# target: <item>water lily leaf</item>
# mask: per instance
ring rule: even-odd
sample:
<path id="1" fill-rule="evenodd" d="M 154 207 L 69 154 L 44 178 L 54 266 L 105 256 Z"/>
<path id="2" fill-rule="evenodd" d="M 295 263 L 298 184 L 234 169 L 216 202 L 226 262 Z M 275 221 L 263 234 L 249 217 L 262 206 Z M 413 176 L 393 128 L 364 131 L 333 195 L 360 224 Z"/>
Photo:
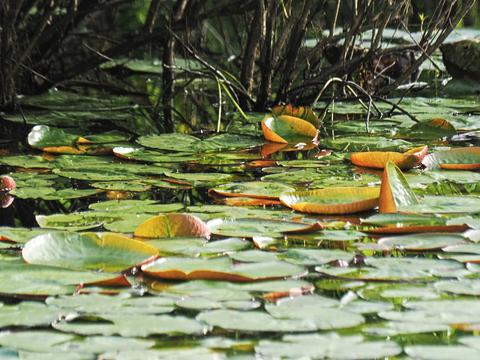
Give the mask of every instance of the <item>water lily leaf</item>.
<path id="1" fill-rule="evenodd" d="M 305 107 L 296 107 L 289 104 L 285 105 L 277 105 L 272 109 L 271 113 L 276 116 L 287 115 L 293 117 L 299 118 L 309 122 L 316 128 L 318 128 L 320 124 L 320 119 L 311 108 Z"/>
<path id="2" fill-rule="evenodd" d="M 314 239 L 320 241 L 340 241 L 338 242 L 360 240 L 368 236 L 361 232 L 353 230 L 323 230 L 320 234 L 315 236 Z"/>
<path id="3" fill-rule="evenodd" d="M 361 219 L 362 223 L 381 226 L 377 228 L 362 230 L 367 233 L 378 234 L 396 234 L 409 233 L 454 232 L 463 232 L 471 228 L 465 223 L 461 222 L 449 224 L 447 218 L 443 218 L 435 215 L 396 213 L 385 213 L 383 214 L 377 214 L 365 219 Z"/>
<path id="4" fill-rule="evenodd" d="M 52 307 L 81 314 L 96 315 L 100 316 L 103 314 L 117 314 L 119 313 L 128 315 L 145 314 L 155 314 L 168 313 L 174 311 L 175 299 L 167 297 L 157 296 L 151 296 L 133 297 L 124 294 L 112 296 L 113 295 L 87 294 L 82 295 L 70 296 L 48 297 L 45 303 Z"/>
<path id="5" fill-rule="evenodd" d="M 82 137 L 76 141 L 81 144 L 103 144 L 116 143 L 124 141 L 128 141 L 131 136 L 121 131 L 113 130 L 107 132 L 95 134 L 86 135 L 82 135 Z"/>
<path id="6" fill-rule="evenodd" d="M 27 242 L 23 249 L 22 254 L 25 261 L 31 264 L 55 266 L 69 269 L 90 270 L 101 270 L 109 272 L 120 271 L 141 263 L 159 254 L 157 249 L 145 243 L 117 234 L 105 234 L 101 237 L 94 234 L 81 234 L 65 232 L 56 232 L 38 236 Z"/>
<path id="7" fill-rule="evenodd" d="M 173 163 L 192 162 L 197 160 L 197 157 L 191 153 L 186 152 L 172 153 L 168 154 L 153 150 L 149 150 L 144 148 L 132 147 L 114 147 L 113 150 L 114 155 L 120 158 L 130 160 L 134 160 L 152 163 Z"/>
<path id="8" fill-rule="evenodd" d="M 142 266 L 142 271 L 153 276 L 167 279 L 188 280 L 195 280 L 202 279 L 213 280 L 236 281 L 241 282 L 256 281 L 302 275 L 305 271 L 305 268 L 280 261 L 274 261 L 259 263 L 244 263 L 234 264 L 230 258 L 224 257 L 210 259 L 182 258 L 169 257 L 159 259 L 156 261 Z"/>
<path id="9" fill-rule="evenodd" d="M 326 299 L 320 296 L 310 295 L 283 299 L 274 304 L 269 304 L 265 305 L 266 311 L 271 315 L 279 319 L 302 320 L 306 322 L 313 322 L 318 329 L 326 330 L 353 327 L 363 323 L 365 320 L 362 315 L 339 309 L 332 307 L 333 303 L 331 299 Z"/>
<path id="10" fill-rule="evenodd" d="M 456 294 L 463 295 L 472 295 L 476 296 L 480 295 L 480 285 L 476 279 L 460 279 L 462 280 L 440 281 L 435 283 L 434 285 L 437 290 Z"/>
<path id="11" fill-rule="evenodd" d="M 260 236 L 279 237 L 283 236 L 283 233 L 292 232 L 301 232 L 318 230 L 317 226 L 312 229 L 312 225 L 303 223 L 257 218 L 241 218 L 237 219 L 214 219 L 209 221 L 207 225 L 212 234 L 225 236 L 240 237 L 251 237 Z"/>
<path id="12" fill-rule="evenodd" d="M 179 180 L 182 180 L 195 183 L 210 183 L 227 182 L 232 180 L 234 176 L 232 174 L 214 173 L 185 173 L 165 172 L 165 175 L 168 177 Z"/>
<path id="13" fill-rule="evenodd" d="M 250 182 L 246 182 L 230 183 L 218 186 L 209 190 L 223 196 L 241 197 L 245 197 L 265 199 L 278 199 L 281 193 L 287 191 L 295 191 L 292 187 L 280 183 L 263 181 L 254 181 Z"/>
<path id="14" fill-rule="evenodd" d="M 399 211 L 407 213 L 447 214 L 466 213 L 476 213 L 480 212 L 480 197 L 474 196 L 423 196 L 417 204 L 403 205 L 399 207 Z"/>
<path id="15" fill-rule="evenodd" d="M 438 151 L 424 158 L 424 164 L 429 168 L 439 167 L 444 169 L 455 170 L 471 170 L 480 168 L 480 147 L 464 147 L 462 148 L 454 148 L 442 151 Z"/>
<path id="16" fill-rule="evenodd" d="M 455 360 L 474 359 L 480 357 L 480 350 L 461 345 L 454 345 L 451 344 L 447 345 L 410 345 L 405 347 L 405 353 L 415 359 L 430 360 Z"/>
<path id="17" fill-rule="evenodd" d="M 0 326 L 3 328 L 13 326 L 48 326 L 53 322 L 64 316 L 65 316 L 73 312 L 62 309 L 56 309 L 47 307 L 45 304 L 25 301 L 16 305 L 7 305 L 0 307 Z M 0 344 L 2 344 L 2 339 L 3 331 L 0 335 Z"/>
<path id="18" fill-rule="evenodd" d="M 103 227 L 107 230 L 112 232 L 123 233 L 133 233 L 138 226 L 146 221 L 152 217 L 152 213 L 132 213 L 126 212 L 125 215 L 112 221 L 103 224 Z"/>
<path id="19" fill-rule="evenodd" d="M 222 309 L 210 311 L 200 313 L 196 319 L 209 325 L 229 330 L 253 332 L 301 332 L 318 330 L 313 321 L 305 321 L 294 319 L 278 319 L 262 311 L 257 310 L 251 311 L 243 311 Z"/>
<path id="20" fill-rule="evenodd" d="M 444 332 L 450 330 L 450 326 L 443 324 L 425 324 L 414 322 L 390 321 L 379 324 L 373 324 L 367 327 L 363 327 L 362 332 L 371 335 L 386 337 L 389 336 L 405 335 L 410 334 L 431 333 L 434 332 Z"/>
<path id="21" fill-rule="evenodd" d="M 193 348 L 178 348 L 176 347 L 171 349 L 151 350 L 138 350 L 114 352 L 108 352 L 101 355 L 104 360 L 131 360 L 144 359 L 167 360 L 174 358 L 177 360 L 188 360 L 192 359 L 201 360 L 209 360 L 219 358 L 219 352 L 206 348 L 199 347 Z"/>
<path id="22" fill-rule="evenodd" d="M 117 181 L 109 182 L 103 181 L 101 182 L 95 182 L 90 184 L 91 187 L 102 190 L 112 191 L 133 192 L 144 192 L 149 190 L 152 187 L 139 181 L 123 181 L 121 182 Z"/>
<path id="23" fill-rule="evenodd" d="M 383 173 L 380 194 L 380 200 L 379 209 L 380 213 L 386 213 L 397 212 L 400 207 L 408 207 L 418 203 L 416 196 L 410 188 L 406 179 L 401 171 L 393 162 L 389 161 L 386 166 Z"/>
<path id="24" fill-rule="evenodd" d="M 458 234 L 427 233 L 415 234 L 408 235 L 387 237 L 381 238 L 377 243 L 386 249 L 415 250 L 429 250 L 440 249 L 446 246 L 455 245 L 465 243 L 465 239 L 462 235 Z"/>
<path id="25" fill-rule="evenodd" d="M 225 197 L 218 201 L 229 206 L 264 206 L 277 205 L 281 205 L 281 202 L 279 200 L 267 199 L 263 198 L 237 197 Z"/>
<path id="26" fill-rule="evenodd" d="M 81 180 L 100 181 L 108 181 L 131 180 L 140 179 L 133 174 L 125 173 L 127 172 L 113 171 L 102 169 L 72 170 L 54 169 L 53 172 L 58 175 L 64 177 L 71 179 Z"/>
<path id="27" fill-rule="evenodd" d="M 74 148 L 75 143 L 79 136 L 78 134 L 71 134 L 61 129 L 44 125 L 38 125 L 34 126 L 28 135 L 28 144 L 33 147 L 38 149 L 51 148 L 67 148 L 71 147 L 74 152 L 71 153 L 83 153 L 78 149 Z"/>
<path id="28" fill-rule="evenodd" d="M 334 333 L 328 333 L 325 334 L 285 335 L 281 341 L 261 340 L 255 348 L 258 355 L 263 358 L 281 358 L 342 359 L 356 360 L 382 357 L 392 357 L 402 352 L 402 348 L 394 342 L 390 341 L 366 341 L 360 336 L 352 336 L 338 335 Z"/>
<path id="29" fill-rule="evenodd" d="M 351 137 L 335 137 L 335 139 L 322 139 L 321 144 L 322 146 L 336 150 L 357 152 L 366 151 L 406 151 L 412 148 L 412 143 L 399 139 L 394 139 L 377 136 L 360 136 L 356 135 Z"/>
<path id="30" fill-rule="evenodd" d="M 225 134 L 215 135 L 194 144 L 193 147 L 196 152 L 218 152 L 228 150 L 245 149 L 250 148 L 257 147 L 263 144 L 263 139 L 251 136 L 231 133 L 223 133 Z"/>
<path id="31" fill-rule="evenodd" d="M 156 240 L 149 240 L 149 244 L 156 247 L 161 253 L 180 254 L 195 257 L 209 255 L 221 255 L 233 253 L 251 247 L 251 243 L 245 239 L 235 238 L 230 238 L 213 241 L 208 241 L 202 238 L 166 238 L 168 239 Z"/>
<path id="32" fill-rule="evenodd" d="M 27 264 L 22 261 L 0 261 L 0 269 L 4 277 L 0 284 L 0 293 L 7 294 L 36 295 L 44 296 L 46 295 L 69 294 L 73 292 L 76 285 L 81 284 L 102 284 L 121 285 L 122 279 L 115 275 L 104 273 L 80 271 L 74 271 L 51 266 L 47 266 Z M 123 280 L 123 286 L 129 283 Z"/>
<path id="33" fill-rule="evenodd" d="M 348 262 L 353 258 L 352 253 L 345 251 L 334 249 L 300 249 L 289 249 L 285 252 L 277 255 L 279 259 L 295 264 L 302 265 L 315 265 L 326 264 L 330 262 L 338 260 L 342 260 Z"/>
<path id="34" fill-rule="evenodd" d="M 205 333 L 208 328 L 199 322 L 192 319 L 180 316 L 160 315 L 120 315 L 102 315 L 102 321 L 85 321 L 81 318 L 77 321 L 71 321 L 69 322 L 63 321 L 53 324 L 54 328 L 62 332 L 73 333 L 83 335 L 104 335 L 108 336 L 117 334 L 126 337 L 146 337 L 151 335 L 160 334 L 177 335 L 194 334 L 201 335 Z"/>
<path id="35" fill-rule="evenodd" d="M 140 137 L 137 141 L 140 145 L 150 148 L 161 150 L 173 151 L 182 152 L 192 152 L 192 147 L 195 143 L 201 140 L 191 135 L 176 133 L 170 133 L 172 134 L 150 135 Z"/>
<path id="36" fill-rule="evenodd" d="M 75 231 L 86 230 L 99 227 L 105 222 L 110 222 L 120 218 L 119 214 L 111 213 L 80 212 L 80 213 L 61 214 L 45 215 L 37 215 L 36 220 L 40 227 L 44 228 Z"/>
<path id="37" fill-rule="evenodd" d="M 457 132 L 455 128 L 451 123 L 446 120 L 442 118 L 435 118 L 433 119 L 419 122 L 411 127 L 408 132 L 408 136 L 410 137 L 426 139 L 435 139 L 455 135 Z"/>
<path id="38" fill-rule="evenodd" d="M 54 167 L 54 163 L 50 160 L 45 157 L 36 155 L 12 155 L 8 156 L 0 156 L 0 164 L 8 165 L 8 166 L 25 168 L 32 169 L 49 169 Z"/>
<path id="39" fill-rule="evenodd" d="M 409 150 L 403 153 L 393 152 L 355 152 L 350 155 L 350 160 L 354 165 L 366 167 L 383 169 L 390 160 L 392 162 L 401 169 L 409 169 L 420 165 L 423 159 L 428 153 L 428 146 L 423 146 Z"/>
<path id="40" fill-rule="evenodd" d="M 266 115 L 262 122 L 262 128 L 265 139 L 272 142 L 283 143 L 310 143 L 318 136 L 318 131 L 314 125 L 307 121 L 292 116 L 284 115 L 276 116 Z"/>
<path id="41" fill-rule="evenodd" d="M 140 213 L 156 213 L 171 212 L 178 211 L 183 209 L 184 205 L 180 203 L 175 203 L 163 204 L 159 203 L 154 200 L 112 200 L 108 201 L 104 201 L 95 203 L 89 205 L 89 209 L 100 211 L 110 212 L 129 213 L 135 214 Z"/>
<path id="42" fill-rule="evenodd" d="M 32 229 L 28 228 L 14 227 L 0 227 L 0 241 L 4 241 L 20 243 L 24 243 L 37 235 L 44 234 L 52 230 L 34 228 Z"/>
<path id="43" fill-rule="evenodd" d="M 188 214 L 163 214 L 152 218 L 139 225 L 135 230 L 134 237 L 149 238 L 176 237 L 177 236 L 194 236 L 203 237 L 208 239 L 210 236 L 210 231 L 205 223 L 195 216 Z"/>
<path id="44" fill-rule="evenodd" d="M 295 210 L 302 212 L 326 214 L 343 214 L 360 212 L 372 209 L 377 206 L 380 192 L 378 187 L 337 187 L 335 188 L 320 189 L 314 190 L 289 192 L 283 193 L 280 197 L 281 202 L 285 205 Z"/>
<path id="45" fill-rule="evenodd" d="M 23 331 L 19 332 L 4 332 L 0 333 L 0 343 L 2 346 L 20 350 L 42 352 L 48 352 L 55 346 L 73 340 L 76 336 L 50 331 Z"/>

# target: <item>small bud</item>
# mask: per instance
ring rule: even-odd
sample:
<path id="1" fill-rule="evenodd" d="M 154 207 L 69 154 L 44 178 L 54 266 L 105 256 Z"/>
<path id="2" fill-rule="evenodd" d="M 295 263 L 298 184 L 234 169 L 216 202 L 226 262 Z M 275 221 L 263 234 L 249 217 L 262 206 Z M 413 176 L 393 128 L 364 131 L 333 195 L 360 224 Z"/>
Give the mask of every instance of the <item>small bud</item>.
<path id="1" fill-rule="evenodd" d="M 0 177 L 0 192 L 8 192 L 15 189 L 16 188 L 16 184 L 13 178 L 7 175 L 3 175 L 1 176 Z"/>

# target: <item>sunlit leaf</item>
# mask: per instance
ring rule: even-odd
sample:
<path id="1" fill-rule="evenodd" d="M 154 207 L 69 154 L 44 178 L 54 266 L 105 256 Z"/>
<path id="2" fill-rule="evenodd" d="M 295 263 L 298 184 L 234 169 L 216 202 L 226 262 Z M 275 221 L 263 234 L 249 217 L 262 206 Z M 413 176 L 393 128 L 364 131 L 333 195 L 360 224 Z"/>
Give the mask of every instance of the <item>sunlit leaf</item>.
<path id="1" fill-rule="evenodd" d="M 279 105 L 275 106 L 272 110 L 272 114 L 276 116 L 286 115 L 298 118 L 305 120 L 309 122 L 317 128 L 319 127 L 320 123 L 320 119 L 311 108 L 303 107 L 295 107 L 289 104 L 287 105 Z"/>
<path id="2" fill-rule="evenodd" d="M 404 153 L 392 152 L 355 152 L 350 155 L 350 160 L 354 165 L 366 167 L 383 169 L 390 160 L 392 162 L 401 169 L 409 169 L 420 165 L 423 159 L 427 154 L 428 150 L 427 146 L 417 147 Z"/>
<path id="3" fill-rule="evenodd" d="M 203 279 L 245 282 L 281 278 L 289 276 L 297 276 L 302 274 L 306 271 L 302 267 L 290 264 L 280 261 L 274 261 L 258 263 L 246 263 L 234 264 L 232 260 L 227 257 L 223 257 L 211 259 L 201 259 L 179 258 L 170 257 L 168 258 L 161 258 L 154 262 L 142 266 L 142 270 L 146 273 L 153 276 L 166 279 L 189 280 L 194 280 Z"/>
<path id="4" fill-rule="evenodd" d="M 378 205 L 379 193 L 379 187 L 338 187 L 334 188 L 330 188 L 305 191 L 286 192 L 279 197 L 283 204 L 295 210 L 302 212 L 326 214 L 343 214 L 360 212 L 372 209 Z"/>
<path id="5" fill-rule="evenodd" d="M 210 231 L 205 223 L 195 216 L 188 214 L 162 214 L 145 221 L 136 228 L 134 233 L 135 237 L 146 238 L 156 238 L 182 236 L 194 236 L 203 237 L 208 239 L 210 236 Z"/>
<path id="6" fill-rule="evenodd" d="M 459 170 L 471 170 L 480 168 L 480 147 L 466 147 L 462 148 L 453 148 L 448 150 L 438 151 L 431 154 L 424 159 L 424 163 L 428 168 L 439 167 L 444 169 Z"/>
<path id="7" fill-rule="evenodd" d="M 266 115 L 262 122 L 262 128 L 264 136 L 266 140 L 278 143 L 288 143 L 292 144 L 299 143 L 310 143 L 316 139 L 318 132 L 316 128 L 310 122 L 295 117 L 286 115 L 276 116 Z"/>
<path id="8" fill-rule="evenodd" d="M 145 243 L 116 234 L 105 234 L 101 237 L 93 233 L 81 235 L 83 234 L 64 232 L 56 232 L 37 236 L 28 242 L 23 249 L 22 254 L 25 261 L 31 264 L 55 266 L 70 269 L 76 269 L 101 270 L 110 272 L 123 270 L 137 265 L 159 254 L 157 249 Z"/>
<path id="9" fill-rule="evenodd" d="M 379 209 L 380 213 L 386 213 L 397 212 L 400 207 L 406 207 L 418 203 L 416 196 L 410 188 L 406 179 L 401 171 L 393 162 L 389 161 L 386 166 L 383 173 L 380 194 L 380 200 Z"/>
<path id="10" fill-rule="evenodd" d="M 283 191 L 293 191 L 293 188 L 283 184 L 274 182 L 252 181 L 254 182 L 244 182 L 230 183 L 218 186 L 209 190 L 223 196 L 242 197 L 273 199 L 277 199 Z"/>

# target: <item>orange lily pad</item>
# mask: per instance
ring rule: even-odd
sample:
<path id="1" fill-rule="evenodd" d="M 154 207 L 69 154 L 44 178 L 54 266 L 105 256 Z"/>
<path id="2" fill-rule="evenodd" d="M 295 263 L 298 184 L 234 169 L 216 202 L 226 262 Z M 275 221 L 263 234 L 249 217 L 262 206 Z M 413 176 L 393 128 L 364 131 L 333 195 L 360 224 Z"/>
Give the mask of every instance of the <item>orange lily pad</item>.
<path id="1" fill-rule="evenodd" d="M 393 162 L 389 161 L 386 165 L 383 173 L 381 185 L 379 209 L 380 213 L 386 213 L 397 212 L 399 207 L 406 206 L 419 203 L 416 196 L 410 188 L 406 179 L 401 171 Z"/>
<path id="2" fill-rule="evenodd" d="M 289 144 L 294 143 L 309 143 L 315 140 L 318 134 L 318 130 L 309 122 L 296 117 L 285 115 L 278 116 L 266 115 L 262 122 L 262 129 L 265 139 L 272 142 Z"/>
<path id="3" fill-rule="evenodd" d="M 317 128 L 320 124 L 320 119 L 311 108 L 303 107 L 295 107 L 289 104 L 285 105 L 281 105 L 275 106 L 272 110 L 272 114 L 277 116 L 286 115 L 299 118 L 309 122 Z"/>
<path id="4" fill-rule="evenodd" d="M 285 205 L 293 209 L 301 212 L 325 214 L 345 214 L 361 212 L 375 208 L 378 204 L 380 192 L 378 187 L 338 187 L 334 188 L 329 188 L 304 191 L 285 192 L 280 196 L 280 200 Z"/>
<path id="5" fill-rule="evenodd" d="M 388 162 L 392 162 L 401 169 L 409 169 L 420 165 L 423 159 L 428 154 L 428 147 L 425 146 L 415 148 L 403 153 L 395 152 L 383 152 L 379 151 L 371 152 L 356 152 L 351 154 L 350 159 L 353 164 L 358 166 L 383 169 Z"/>
<path id="6" fill-rule="evenodd" d="M 161 214 L 145 221 L 137 227 L 134 233 L 134 237 L 147 238 L 158 238 L 167 237 L 186 236 L 184 237 L 193 236 L 208 238 L 210 237 L 210 231 L 206 225 L 201 219 L 189 214 Z"/>

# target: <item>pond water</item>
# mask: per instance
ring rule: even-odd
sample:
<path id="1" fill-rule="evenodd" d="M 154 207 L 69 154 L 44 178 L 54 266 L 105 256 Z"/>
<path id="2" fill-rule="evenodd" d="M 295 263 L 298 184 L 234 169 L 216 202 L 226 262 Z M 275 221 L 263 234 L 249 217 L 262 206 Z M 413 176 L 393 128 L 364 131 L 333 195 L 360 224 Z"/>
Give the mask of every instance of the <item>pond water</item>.
<path id="1" fill-rule="evenodd" d="M 369 122 L 367 134 L 364 109 L 356 103 L 335 103 L 335 114 L 327 114 L 318 145 L 265 143 L 259 124 L 263 116 L 252 114 L 248 121 L 233 120 L 227 133 L 215 134 L 133 136 L 130 131 L 141 123 L 129 111 L 114 109 L 107 116 L 94 110 L 99 103 L 78 99 L 97 129 L 109 129 L 109 120 L 121 125 L 116 131 L 88 130 L 81 123 L 82 115 L 55 100 L 26 115 L 27 123 L 38 124 L 28 135 L 29 146 L 0 142 L 0 173 L 12 176 L 17 188 L 4 197 L 4 208 L 0 209 L 0 291 L 2 302 L 0 308 L 0 358 L 15 359 L 184 359 L 325 358 L 352 359 L 388 358 L 455 359 L 480 358 L 480 279 L 480 196 L 480 174 L 475 170 L 438 168 L 439 152 L 452 147 L 466 147 L 479 144 L 480 110 L 477 98 L 415 98 L 403 98 L 401 104 L 407 114 L 380 102 L 378 111 L 389 116 Z M 379 214 L 378 208 L 354 214 L 334 215 L 308 214 L 292 210 L 278 200 L 280 194 L 296 190 L 327 189 L 332 203 L 345 192 L 334 187 L 379 187 L 383 170 L 354 166 L 349 159 L 351 152 L 374 151 L 404 151 L 427 144 L 434 163 L 404 172 L 408 188 L 422 201 L 399 214 Z M 474 150 L 471 155 L 461 153 L 455 162 L 474 164 L 479 154 Z M 432 127 L 427 121 L 444 117 L 452 126 Z M 24 115 L 10 115 L 9 121 L 24 122 Z M 68 117 L 69 128 L 60 127 Z"/>

